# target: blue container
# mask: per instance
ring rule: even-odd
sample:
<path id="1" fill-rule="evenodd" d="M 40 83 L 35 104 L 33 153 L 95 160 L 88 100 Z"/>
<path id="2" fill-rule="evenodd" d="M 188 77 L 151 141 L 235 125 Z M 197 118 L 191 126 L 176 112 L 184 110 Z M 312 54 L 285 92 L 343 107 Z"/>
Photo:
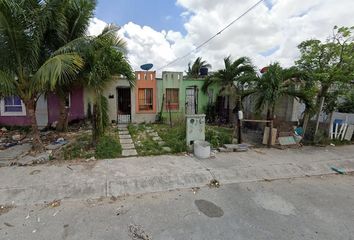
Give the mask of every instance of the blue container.
<path id="1" fill-rule="evenodd" d="M 207 76 L 208 74 L 208 68 L 204 67 L 200 69 L 200 75 L 203 76 Z"/>

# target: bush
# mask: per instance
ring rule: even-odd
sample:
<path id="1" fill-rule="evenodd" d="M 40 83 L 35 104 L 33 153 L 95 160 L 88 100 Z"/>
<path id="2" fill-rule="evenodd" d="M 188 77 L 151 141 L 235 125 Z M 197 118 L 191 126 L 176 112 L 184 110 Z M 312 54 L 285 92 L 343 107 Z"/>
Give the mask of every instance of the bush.
<path id="1" fill-rule="evenodd" d="M 97 159 L 103 159 L 116 158 L 120 156 L 122 152 L 122 148 L 119 142 L 115 137 L 109 136 L 108 137 L 107 135 L 100 138 L 98 143 L 96 147 L 95 155 Z"/>
<path id="2" fill-rule="evenodd" d="M 205 140 L 209 142 L 210 142 L 211 146 L 214 148 L 222 147 L 224 144 L 228 144 L 232 143 L 232 129 L 217 128 L 213 129 L 211 128 L 207 128 L 205 132 Z"/>

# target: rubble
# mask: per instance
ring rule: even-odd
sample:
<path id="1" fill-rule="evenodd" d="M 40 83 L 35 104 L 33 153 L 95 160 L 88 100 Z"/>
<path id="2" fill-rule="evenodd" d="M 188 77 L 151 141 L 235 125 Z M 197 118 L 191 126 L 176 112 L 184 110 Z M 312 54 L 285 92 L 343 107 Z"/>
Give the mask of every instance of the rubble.
<path id="1" fill-rule="evenodd" d="M 130 237 L 134 240 L 152 240 L 152 238 L 147 234 L 145 232 L 142 227 L 143 226 L 138 225 L 130 224 L 128 228 L 128 230 Z"/>

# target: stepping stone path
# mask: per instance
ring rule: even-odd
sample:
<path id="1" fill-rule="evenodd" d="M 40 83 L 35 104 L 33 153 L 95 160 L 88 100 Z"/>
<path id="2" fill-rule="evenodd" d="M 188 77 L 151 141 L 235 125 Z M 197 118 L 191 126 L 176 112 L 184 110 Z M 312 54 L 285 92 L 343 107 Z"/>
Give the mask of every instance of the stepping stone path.
<path id="1" fill-rule="evenodd" d="M 158 143 L 159 146 L 162 146 L 163 151 L 166 152 L 170 152 L 172 151 L 171 148 L 164 146 L 166 144 L 161 138 L 155 130 L 150 127 L 146 127 L 146 132 L 151 138 L 152 136 L 152 140 Z"/>
<path id="2" fill-rule="evenodd" d="M 127 125 L 123 124 L 119 124 L 118 127 L 118 131 L 121 147 L 122 145 L 122 156 L 126 157 L 133 156 L 137 156 L 137 152 L 134 145 L 133 141 L 127 127 Z"/>

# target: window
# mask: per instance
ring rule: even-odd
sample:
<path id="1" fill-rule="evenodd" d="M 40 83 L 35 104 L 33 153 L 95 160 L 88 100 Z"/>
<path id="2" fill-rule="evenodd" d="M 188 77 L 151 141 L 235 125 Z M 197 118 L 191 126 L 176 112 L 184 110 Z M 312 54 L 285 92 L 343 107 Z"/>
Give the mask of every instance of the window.
<path id="1" fill-rule="evenodd" d="M 65 106 L 66 108 L 70 108 L 71 106 L 71 93 L 70 93 L 66 96 L 65 101 Z"/>
<path id="2" fill-rule="evenodd" d="M 167 109 L 176 110 L 180 109 L 179 108 L 179 89 L 173 88 L 174 89 L 171 88 L 167 89 L 166 90 L 166 105 Z"/>
<path id="3" fill-rule="evenodd" d="M 139 89 L 138 92 L 138 97 L 139 111 L 148 111 L 153 110 L 153 89 L 151 88 L 146 88 L 144 89 Z"/>
<path id="4" fill-rule="evenodd" d="M 1 101 L 1 115 L 6 116 L 25 116 L 26 114 L 25 108 L 23 103 L 19 97 L 17 96 L 9 96 L 11 97 L 6 97 L 2 100 Z"/>

